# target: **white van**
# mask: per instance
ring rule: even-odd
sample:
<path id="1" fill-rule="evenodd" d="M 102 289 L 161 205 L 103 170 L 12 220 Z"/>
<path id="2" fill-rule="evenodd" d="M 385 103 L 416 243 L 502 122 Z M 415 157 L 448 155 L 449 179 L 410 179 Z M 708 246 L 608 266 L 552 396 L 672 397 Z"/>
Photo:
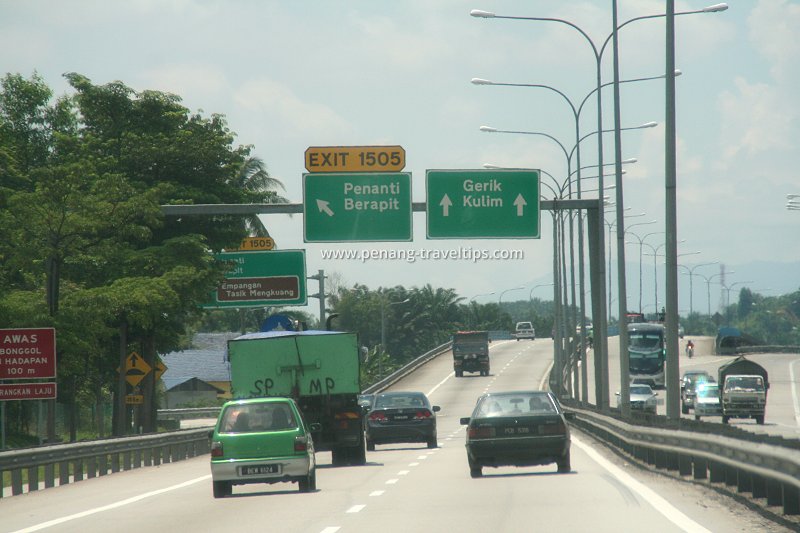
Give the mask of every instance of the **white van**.
<path id="1" fill-rule="evenodd" d="M 517 322 L 515 330 L 514 336 L 518 341 L 522 339 L 526 339 L 535 340 L 535 331 L 533 327 L 531 322 L 527 321 Z"/>

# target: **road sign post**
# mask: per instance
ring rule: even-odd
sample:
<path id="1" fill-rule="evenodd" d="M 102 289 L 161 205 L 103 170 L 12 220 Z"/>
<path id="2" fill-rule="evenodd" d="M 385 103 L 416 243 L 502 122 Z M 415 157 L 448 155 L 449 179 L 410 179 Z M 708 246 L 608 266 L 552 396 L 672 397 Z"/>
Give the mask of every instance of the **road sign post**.
<path id="1" fill-rule="evenodd" d="M 351 242 L 412 241 L 411 173 L 401 173 L 321 174 L 323 173 L 303 174 L 304 238 L 305 242 Z"/>
<path id="2" fill-rule="evenodd" d="M 431 239 L 498 238 L 540 238 L 540 186 L 538 170 L 503 169 L 499 170 L 428 170 L 426 176 L 427 237 Z"/>
<path id="3" fill-rule="evenodd" d="M 297 305 L 305 305 L 307 301 L 305 255 L 305 250 L 274 250 L 262 252 L 225 252 L 216 254 L 216 259 L 232 262 L 233 267 L 224 280 L 210 295 L 209 302 L 201 306 L 205 308 L 234 308 Z"/>

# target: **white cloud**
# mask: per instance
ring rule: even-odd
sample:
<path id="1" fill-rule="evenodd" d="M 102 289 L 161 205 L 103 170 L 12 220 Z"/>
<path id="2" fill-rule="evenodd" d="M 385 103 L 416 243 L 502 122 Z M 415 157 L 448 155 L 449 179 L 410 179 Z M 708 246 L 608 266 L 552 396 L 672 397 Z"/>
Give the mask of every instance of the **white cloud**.
<path id="1" fill-rule="evenodd" d="M 346 120 L 333 110 L 322 104 L 305 101 L 286 86 L 270 80 L 262 79 L 247 82 L 235 91 L 234 98 L 236 104 L 246 112 L 250 113 L 251 119 L 269 125 L 270 129 L 278 135 L 286 135 L 310 140 L 320 139 L 324 142 L 336 142 L 337 138 L 350 137 L 352 128 Z"/>
<path id="2" fill-rule="evenodd" d="M 210 65 L 196 64 L 176 64 L 174 65 L 162 65 L 154 69 L 147 70 L 142 73 L 142 80 L 146 88 L 173 93 L 188 99 L 206 109 L 207 104 L 203 105 L 200 103 L 216 100 L 230 89 L 229 83 L 224 74 L 219 68 Z"/>

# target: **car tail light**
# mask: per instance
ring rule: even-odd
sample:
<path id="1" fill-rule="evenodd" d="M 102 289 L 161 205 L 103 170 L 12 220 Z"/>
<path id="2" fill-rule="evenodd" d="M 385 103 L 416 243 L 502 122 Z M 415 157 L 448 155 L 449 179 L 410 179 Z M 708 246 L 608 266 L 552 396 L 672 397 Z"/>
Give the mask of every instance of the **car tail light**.
<path id="1" fill-rule="evenodd" d="M 296 436 L 294 443 L 294 452 L 302 452 L 307 451 L 308 447 L 308 440 L 306 436 Z"/>
<path id="2" fill-rule="evenodd" d="M 372 421 L 385 421 L 386 419 L 384 412 L 380 411 L 372 411 L 374 412 L 370 413 L 369 418 Z"/>
<path id="3" fill-rule="evenodd" d="M 471 439 L 490 438 L 495 437 L 496 433 L 494 427 L 489 426 L 487 427 L 472 427 L 468 428 L 468 437 Z"/>
<path id="4" fill-rule="evenodd" d="M 210 453 L 211 457 L 222 457 L 223 455 L 223 446 L 221 442 L 217 441 L 213 441 L 211 447 L 211 451 Z"/>
<path id="5" fill-rule="evenodd" d="M 563 422 L 559 421 L 558 423 L 554 424 L 541 425 L 539 431 L 540 434 L 553 435 L 562 434 L 566 434 L 566 428 Z"/>
<path id="6" fill-rule="evenodd" d="M 414 418 L 416 420 L 421 420 L 430 419 L 432 415 L 430 411 L 426 409 L 423 409 L 416 412 Z"/>

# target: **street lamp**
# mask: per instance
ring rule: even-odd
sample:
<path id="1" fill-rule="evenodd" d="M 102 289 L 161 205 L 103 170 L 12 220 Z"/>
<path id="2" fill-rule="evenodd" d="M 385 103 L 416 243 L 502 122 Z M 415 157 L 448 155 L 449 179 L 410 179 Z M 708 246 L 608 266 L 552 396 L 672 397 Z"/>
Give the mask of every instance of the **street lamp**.
<path id="1" fill-rule="evenodd" d="M 642 274 L 643 252 L 643 248 L 644 242 L 649 236 L 654 235 L 665 233 L 666 232 L 652 232 L 647 234 L 643 237 L 640 237 L 635 233 L 628 230 L 627 232 L 634 236 L 637 240 L 640 246 L 639 263 L 639 313 L 642 314 Z M 626 241 L 625 244 L 635 244 L 634 242 Z"/>
<path id="2" fill-rule="evenodd" d="M 507 292 L 513 291 L 516 290 L 521 290 L 525 288 L 524 286 L 518 286 L 520 287 L 516 287 L 504 290 L 501 293 L 498 300 L 498 306 L 501 304 L 503 295 Z"/>
<path id="3" fill-rule="evenodd" d="M 753 283 L 753 281 L 739 281 L 735 282 L 728 286 L 722 283 L 722 287 L 726 290 L 727 294 L 726 299 L 726 320 L 730 323 L 730 293 L 733 288 L 737 285 L 742 285 L 746 284 Z"/>
<path id="4" fill-rule="evenodd" d="M 381 348 L 382 352 L 386 353 L 386 330 L 385 326 L 386 318 L 386 308 L 393 305 L 398 305 L 409 302 L 411 298 L 406 298 L 405 300 L 397 302 L 388 302 L 386 294 L 384 294 L 381 300 Z M 379 374 L 382 378 L 382 355 L 379 359 Z"/>
<path id="5" fill-rule="evenodd" d="M 721 272 L 708 277 L 701 274 L 697 274 L 699 277 L 703 278 L 707 285 L 707 292 L 708 312 L 708 316 L 711 317 L 710 294 L 710 285 L 713 279 L 718 277 L 722 277 L 728 274 L 734 274 L 736 271 L 729 271 L 725 272 Z"/>
<path id="6" fill-rule="evenodd" d="M 530 291 L 529 296 L 529 300 L 532 301 L 533 297 L 533 291 L 539 287 L 552 286 L 555 284 L 551 282 L 551 283 L 535 285 Z"/>
<path id="7" fill-rule="evenodd" d="M 474 301 L 475 299 L 480 297 L 494 295 L 495 293 L 495 291 L 491 291 L 493 292 L 478 294 L 474 296 L 469 299 L 470 302 Z"/>
<path id="8" fill-rule="evenodd" d="M 678 266 L 687 270 L 690 280 L 690 304 L 689 315 L 693 314 L 693 282 L 694 270 L 701 267 L 707 266 L 714 265 L 719 263 L 719 261 L 714 261 L 712 262 L 704 263 L 696 265 L 690 268 L 684 265 L 677 264 Z"/>

